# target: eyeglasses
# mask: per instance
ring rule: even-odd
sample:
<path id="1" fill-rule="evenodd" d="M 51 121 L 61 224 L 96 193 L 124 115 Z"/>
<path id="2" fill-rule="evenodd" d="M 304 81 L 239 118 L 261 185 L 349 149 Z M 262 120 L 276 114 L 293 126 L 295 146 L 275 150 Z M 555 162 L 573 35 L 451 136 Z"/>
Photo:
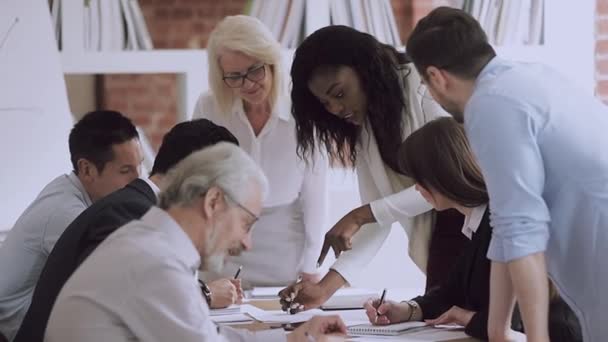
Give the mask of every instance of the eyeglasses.
<path id="1" fill-rule="evenodd" d="M 262 64 L 260 65 L 252 67 L 243 74 L 237 75 L 224 76 L 223 80 L 226 85 L 231 88 L 239 88 L 243 87 L 245 79 L 247 79 L 252 82 L 258 82 L 264 79 L 265 75 L 266 64 Z"/>
<path id="2" fill-rule="evenodd" d="M 253 228 L 255 223 L 259 220 L 259 217 L 253 213 L 253 212 L 237 201 L 231 196 L 225 192 L 224 191 L 225 197 L 226 199 L 234 205 L 235 205 L 248 214 L 252 219 L 251 223 L 247 228 L 247 233 L 250 233 Z"/>

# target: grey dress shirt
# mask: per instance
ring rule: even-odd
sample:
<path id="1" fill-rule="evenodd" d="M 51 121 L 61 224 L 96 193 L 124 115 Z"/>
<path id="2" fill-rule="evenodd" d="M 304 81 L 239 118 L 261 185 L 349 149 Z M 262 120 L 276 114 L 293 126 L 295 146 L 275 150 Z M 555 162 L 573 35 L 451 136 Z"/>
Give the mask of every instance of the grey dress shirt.
<path id="1" fill-rule="evenodd" d="M 92 203 L 80 180 L 73 172 L 56 178 L 45 187 L 18 219 L 0 249 L 0 330 L 8 339 L 12 340 L 20 325 L 29 306 L 34 289 L 48 256 L 57 240 L 69 224 Z"/>
<path id="2" fill-rule="evenodd" d="M 200 266 L 200 257 L 193 243 L 174 219 L 164 211 L 154 206 L 140 219 L 133 221 L 118 229 L 104 240 L 81 265 L 63 287 L 51 312 L 44 340 L 65 342 L 76 341 L 99 342 L 141 341 L 154 342 L 178 341 L 185 342 L 226 341 L 286 341 L 285 332 L 280 329 L 253 333 L 248 331 L 223 328 L 219 331 L 210 318 L 209 309 L 203 297 L 195 275 Z"/>

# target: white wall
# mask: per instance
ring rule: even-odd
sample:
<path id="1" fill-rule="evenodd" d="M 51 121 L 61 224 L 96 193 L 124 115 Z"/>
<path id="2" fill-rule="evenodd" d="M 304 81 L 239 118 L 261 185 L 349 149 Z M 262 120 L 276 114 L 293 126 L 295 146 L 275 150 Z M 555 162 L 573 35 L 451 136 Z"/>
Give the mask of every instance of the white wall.
<path id="1" fill-rule="evenodd" d="M 7 36 L 0 50 L 0 127 L 2 165 L 0 169 L 0 188 L 3 194 L 0 198 L 0 231 L 10 229 L 18 216 L 36 196 L 45 184 L 58 175 L 70 170 L 67 138 L 72 124 L 61 67 L 51 24 L 47 0 L 2 0 L 2 7 L 0 11 L 0 42 Z"/>

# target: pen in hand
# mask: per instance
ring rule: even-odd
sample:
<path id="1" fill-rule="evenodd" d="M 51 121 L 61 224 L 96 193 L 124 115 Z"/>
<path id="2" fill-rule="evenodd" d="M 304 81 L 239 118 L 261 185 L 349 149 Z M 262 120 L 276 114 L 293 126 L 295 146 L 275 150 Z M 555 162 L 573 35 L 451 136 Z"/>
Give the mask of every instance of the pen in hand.
<path id="1" fill-rule="evenodd" d="M 242 265 L 240 266 L 239 267 L 234 277 L 235 280 L 237 280 L 243 267 Z"/>
<path id="2" fill-rule="evenodd" d="M 376 308 L 376 322 L 378 318 L 378 316 L 382 315 L 378 312 L 378 309 L 384 302 L 387 290 L 386 288 L 385 288 L 382 293 L 380 300 L 377 307 Z"/>

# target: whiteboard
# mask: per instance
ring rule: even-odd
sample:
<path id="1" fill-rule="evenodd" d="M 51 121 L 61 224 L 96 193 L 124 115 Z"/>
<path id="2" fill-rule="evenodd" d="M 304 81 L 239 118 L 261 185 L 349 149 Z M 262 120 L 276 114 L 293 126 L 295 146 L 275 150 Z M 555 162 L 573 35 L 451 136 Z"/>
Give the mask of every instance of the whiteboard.
<path id="1" fill-rule="evenodd" d="M 51 22 L 47 0 L 0 0 L 0 179 L 0 231 L 10 229 L 20 214 L 48 182 L 57 176 L 70 170 L 68 136 L 73 123 L 68 103 L 66 89 Z"/>

